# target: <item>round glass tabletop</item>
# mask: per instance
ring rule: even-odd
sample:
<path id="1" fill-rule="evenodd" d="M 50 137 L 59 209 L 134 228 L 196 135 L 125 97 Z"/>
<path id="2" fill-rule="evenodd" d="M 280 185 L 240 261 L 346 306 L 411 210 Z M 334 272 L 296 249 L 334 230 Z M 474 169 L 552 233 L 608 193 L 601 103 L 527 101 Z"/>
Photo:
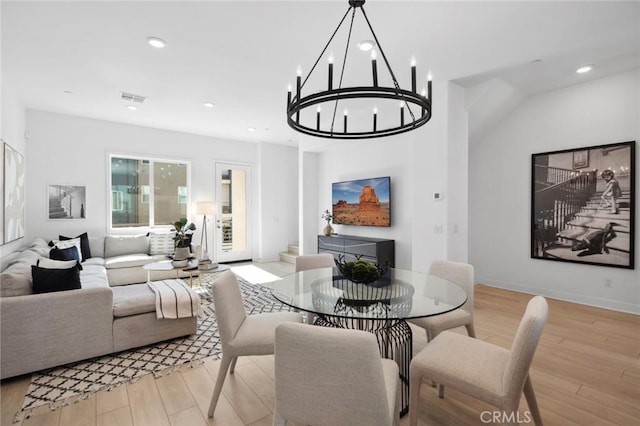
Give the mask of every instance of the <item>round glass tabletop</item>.
<path id="1" fill-rule="evenodd" d="M 273 296 L 279 301 L 294 308 L 324 316 L 361 319 L 407 319 L 434 316 L 454 310 L 464 304 L 467 298 L 465 291 L 454 283 L 438 277 L 419 272 L 390 268 L 385 275 L 372 284 L 356 284 L 341 276 L 337 268 L 322 268 L 293 273 L 269 284 L 272 289 Z"/>

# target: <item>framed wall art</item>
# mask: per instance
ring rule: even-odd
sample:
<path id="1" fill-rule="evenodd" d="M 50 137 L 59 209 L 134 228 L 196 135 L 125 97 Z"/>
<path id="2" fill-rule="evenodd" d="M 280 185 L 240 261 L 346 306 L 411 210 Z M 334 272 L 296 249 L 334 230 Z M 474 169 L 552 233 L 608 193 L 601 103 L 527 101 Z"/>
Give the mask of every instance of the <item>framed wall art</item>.
<path id="1" fill-rule="evenodd" d="M 532 155 L 531 204 L 531 258 L 553 260 L 634 269 L 635 205 L 635 141 L 533 154 Z"/>
<path id="2" fill-rule="evenodd" d="M 69 185 L 49 184 L 47 188 L 48 205 L 48 219 L 53 220 L 85 219 L 87 211 L 86 200 L 86 187 L 79 185 Z"/>
<path id="3" fill-rule="evenodd" d="M 7 243 L 24 237 L 25 205 L 25 171 L 24 156 L 4 142 L 4 188 L 3 192 L 4 202 L 4 217 L 3 242 Z"/>

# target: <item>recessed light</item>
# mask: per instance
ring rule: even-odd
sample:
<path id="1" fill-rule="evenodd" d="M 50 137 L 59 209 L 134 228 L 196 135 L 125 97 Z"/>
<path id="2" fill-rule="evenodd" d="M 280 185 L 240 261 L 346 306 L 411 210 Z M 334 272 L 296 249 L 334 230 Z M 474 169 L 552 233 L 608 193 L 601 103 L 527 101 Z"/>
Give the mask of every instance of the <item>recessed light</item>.
<path id="1" fill-rule="evenodd" d="M 576 71 L 576 73 L 582 74 L 591 71 L 594 67 L 593 65 L 589 64 L 590 65 L 586 65 L 579 67 Z"/>
<path id="2" fill-rule="evenodd" d="M 212 102 L 205 102 L 204 101 L 203 106 L 207 108 L 212 108 L 214 107 L 214 103 Z"/>
<path id="3" fill-rule="evenodd" d="M 133 111 L 137 110 L 137 107 L 133 105 L 127 105 L 126 108 Z"/>
<path id="4" fill-rule="evenodd" d="M 147 41 L 152 47 L 159 48 L 163 48 L 166 46 L 166 42 L 160 38 L 151 36 L 152 37 L 147 37 Z"/>
<path id="5" fill-rule="evenodd" d="M 369 51 L 374 47 L 375 43 L 373 40 L 363 40 L 358 43 L 358 48 L 362 51 Z"/>
<path id="6" fill-rule="evenodd" d="M 247 130 L 250 132 L 253 132 L 257 129 L 254 127 L 249 127 Z"/>

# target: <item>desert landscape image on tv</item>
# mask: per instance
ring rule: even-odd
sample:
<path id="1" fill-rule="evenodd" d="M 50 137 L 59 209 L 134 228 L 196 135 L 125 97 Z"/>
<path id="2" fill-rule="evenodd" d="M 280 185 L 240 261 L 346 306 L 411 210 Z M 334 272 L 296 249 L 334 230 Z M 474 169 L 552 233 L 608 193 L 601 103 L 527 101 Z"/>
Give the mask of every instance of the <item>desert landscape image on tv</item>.
<path id="1" fill-rule="evenodd" d="M 338 224 L 372 226 L 390 226 L 390 177 L 382 177 L 333 183 L 332 188 L 333 223 Z"/>

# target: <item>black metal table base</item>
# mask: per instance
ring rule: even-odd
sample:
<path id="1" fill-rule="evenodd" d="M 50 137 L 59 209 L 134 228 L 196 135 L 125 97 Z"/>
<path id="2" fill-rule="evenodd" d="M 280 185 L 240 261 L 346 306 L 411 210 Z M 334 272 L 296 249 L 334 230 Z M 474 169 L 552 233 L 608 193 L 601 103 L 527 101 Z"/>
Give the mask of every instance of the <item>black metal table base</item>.
<path id="1" fill-rule="evenodd" d="M 319 315 L 314 322 L 315 325 L 340 328 L 359 329 L 373 333 L 376 337 L 380 349 L 381 355 L 385 358 L 394 360 L 398 365 L 402 389 L 401 396 L 401 406 L 400 415 L 403 416 L 409 411 L 409 368 L 412 355 L 412 332 L 410 327 L 406 321 L 399 319 L 387 319 L 383 320 L 373 319 L 343 318 Z"/>

